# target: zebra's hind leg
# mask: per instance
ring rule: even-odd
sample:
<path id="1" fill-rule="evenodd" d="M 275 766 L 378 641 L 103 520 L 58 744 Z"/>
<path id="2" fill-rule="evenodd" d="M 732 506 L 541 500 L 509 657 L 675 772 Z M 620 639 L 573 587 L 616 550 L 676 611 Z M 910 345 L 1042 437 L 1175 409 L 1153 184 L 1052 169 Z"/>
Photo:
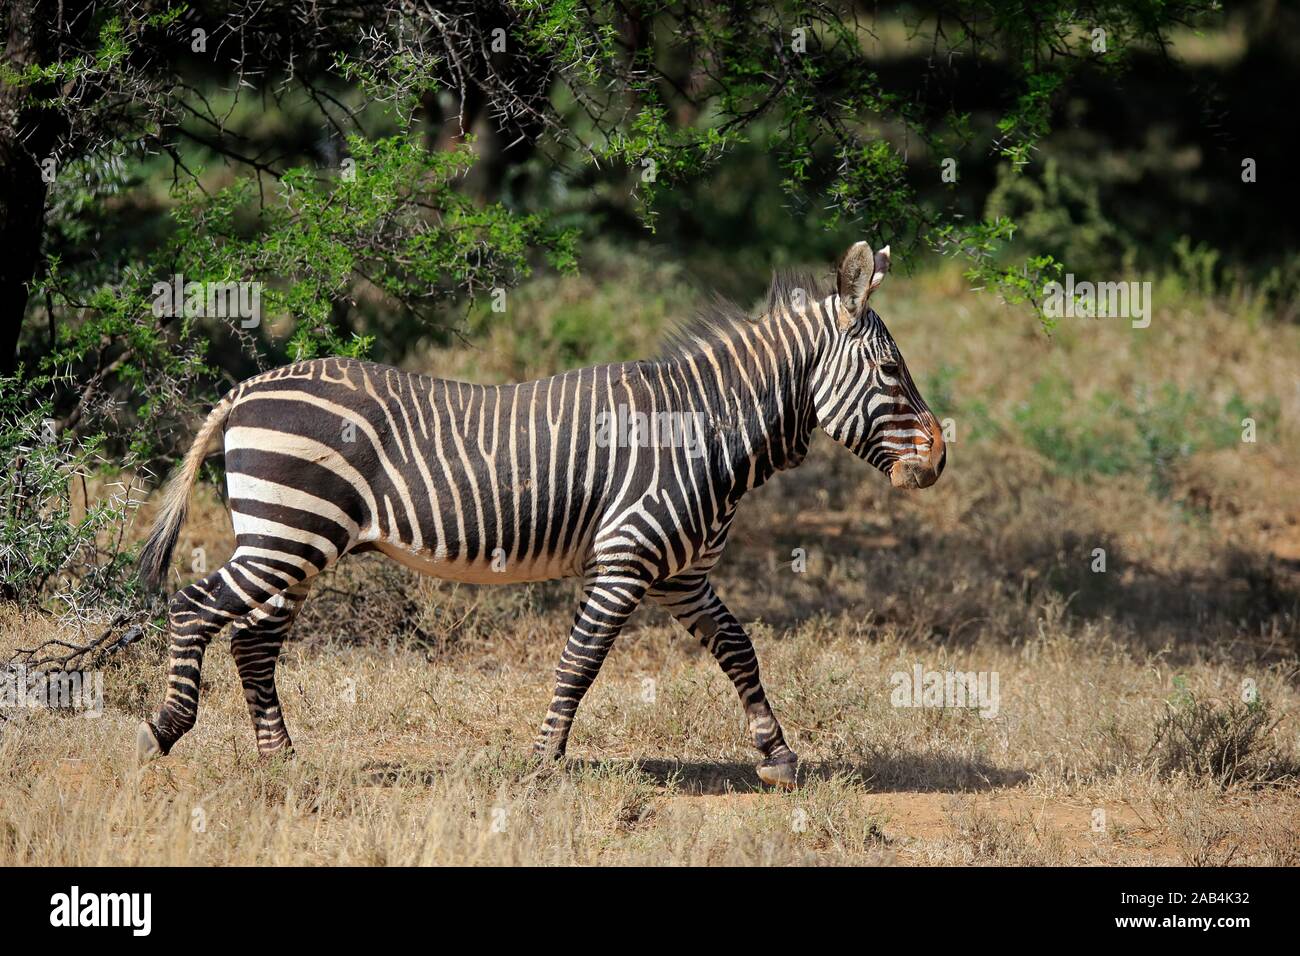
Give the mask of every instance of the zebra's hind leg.
<path id="1" fill-rule="evenodd" d="M 767 785 L 791 788 L 796 785 L 797 756 L 785 741 L 782 729 L 768 702 L 761 680 L 756 651 L 743 628 L 716 594 L 704 574 L 695 574 L 662 581 L 649 592 L 651 599 L 665 608 L 707 648 L 733 683 L 739 696 L 754 743 L 763 758 L 756 768 L 760 780 Z"/>
<path id="2" fill-rule="evenodd" d="M 628 617 L 635 611 L 646 591 L 647 583 L 633 577 L 606 574 L 588 576 L 572 629 L 556 670 L 556 685 L 551 703 L 534 744 L 534 754 L 540 757 L 558 759 L 564 755 L 573 719 L 579 704 L 598 673 L 609 650 Z"/>
<path id="3" fill-rule="evenodd" d="M 263 757 L 292 752 L 292 743 L 285 725 L 275 682 L 275 669 L 284 640 L 310 589 L 310 581 L 292 587 L 273 602 L 281 605 L 278 611 L 269 611 L 265 617 L 235 624 L 231 637 L 231 651 L 235 660 L 255 733 L 259 754 Z"/>
<path id="4" fill-rule="evenodd" d="M 285 605 L 283 596 L 297 581 L 291 583 L 274 574 L 268 574 L 260 560 L 237 550 L 234 556 L 217 571 L 177 592 L 169 605 L 169 659 L 166 694 L 155 720 L 142 722 L 137 733 L 137 757 L 142 760 L 167 754 L 179 739 L 195 725 L 199 701 L 202 662 L 208 644 L 226 625 L 248 619 L 249 624 L 282 612 Z"/>

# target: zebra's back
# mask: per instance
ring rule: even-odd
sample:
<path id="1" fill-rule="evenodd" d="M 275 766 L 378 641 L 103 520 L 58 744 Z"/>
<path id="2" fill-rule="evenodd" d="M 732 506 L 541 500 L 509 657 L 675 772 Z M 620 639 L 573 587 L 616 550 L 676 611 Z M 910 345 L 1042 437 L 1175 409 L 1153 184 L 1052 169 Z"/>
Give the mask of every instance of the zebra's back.
<path id="1" fill-rule="evenodd" d="M 619 404 L 652 404 L 639 365 L 601 365 L 522 384 L 486 386 L 444 380 L 350 359 L 321 359 L 284 367 L 250 379 L 236 390 L 224 433 L 228 481 L 237 546 L 262 552 L 265 559 L 324 568 L 348 550 L 376 549 L 422 571 L 454 580 L 502 583 L 580 574 L 600 533 L 617 533 L 621 510 L 650 529 L 678 517 L 668 490 L 657 508 L 673 450 L 633 448 L 601 437 L 594 423 L 605 413 L 617 417 Z M 689 547 L 650 544 L 650 551 L 664 554 L 666 570 L 685 561 Z"/>

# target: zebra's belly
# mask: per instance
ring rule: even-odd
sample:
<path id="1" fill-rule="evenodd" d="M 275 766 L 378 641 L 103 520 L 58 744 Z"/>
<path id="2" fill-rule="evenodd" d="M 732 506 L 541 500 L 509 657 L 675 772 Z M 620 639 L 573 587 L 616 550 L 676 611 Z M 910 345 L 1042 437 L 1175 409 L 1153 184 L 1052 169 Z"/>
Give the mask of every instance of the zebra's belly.
<path id="1" fill-rule="evenodd" d="M 437 578 L 465 583 L 484 584 L 502 584 L 549 580 L 572 576 L 580 573 L 565 556 L 542 556 L 528 559 L 482 558 L 471 561 L 459 557 L 451 558 L 426 551 L 414 552 L 386 541 L 373 541 L 366 548 L 376 550 L 412 569 Z"/>

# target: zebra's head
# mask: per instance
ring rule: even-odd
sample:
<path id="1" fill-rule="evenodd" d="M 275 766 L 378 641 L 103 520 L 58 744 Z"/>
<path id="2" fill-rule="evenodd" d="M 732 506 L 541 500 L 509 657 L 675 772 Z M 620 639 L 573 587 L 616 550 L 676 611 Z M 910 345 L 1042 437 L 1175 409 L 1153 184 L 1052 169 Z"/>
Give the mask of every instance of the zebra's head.
<path id="1" fill-rule="evenodd" d="M 883 321 L 868 304 L 869 295 L 882 283 L 890 264 L 889 246 L 874 254 L 867 242 L 857 242 L 847 251 L 838 268 L 837 295 L 831 297 L 831 337 L 817 365 L 813 383 L 813 401 L 818 423 L 828 435 L 889 476 L 894 488 L 926 488 L 937 480 L 945 465 L 946 449 L 937 420 L 916 388 L 898 348 Z"/>

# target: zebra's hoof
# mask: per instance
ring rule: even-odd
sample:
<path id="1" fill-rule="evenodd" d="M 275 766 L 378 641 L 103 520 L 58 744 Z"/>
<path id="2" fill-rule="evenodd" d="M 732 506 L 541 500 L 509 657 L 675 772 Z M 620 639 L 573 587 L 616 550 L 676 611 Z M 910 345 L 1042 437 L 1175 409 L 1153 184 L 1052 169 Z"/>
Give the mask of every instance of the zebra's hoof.
<path id="1" fill-rule="evenodd" d="M 136 749 L 137 761 L 142 764 L 164 754 L 153 726 L 147 721 L 142 721 L 139 726 L 136 738 Z"/>
<path id="2" fill-rule="evenodd" d="M 534 745 L 531 755 L 531 759 L 534 764 L 545 765 L 557 765 L 565 760 L 565 749 L 538 743 Z"/>
<path id="3" fill-rule="evenodd" d="M 792 752 L 788 752 L 777 757 L 766 759 L 757 765 L 757 773 L 762 783 L 768 786 L 786 789 L 792 789 L 796 788 L 797 766 L 797 755 Z"/>

